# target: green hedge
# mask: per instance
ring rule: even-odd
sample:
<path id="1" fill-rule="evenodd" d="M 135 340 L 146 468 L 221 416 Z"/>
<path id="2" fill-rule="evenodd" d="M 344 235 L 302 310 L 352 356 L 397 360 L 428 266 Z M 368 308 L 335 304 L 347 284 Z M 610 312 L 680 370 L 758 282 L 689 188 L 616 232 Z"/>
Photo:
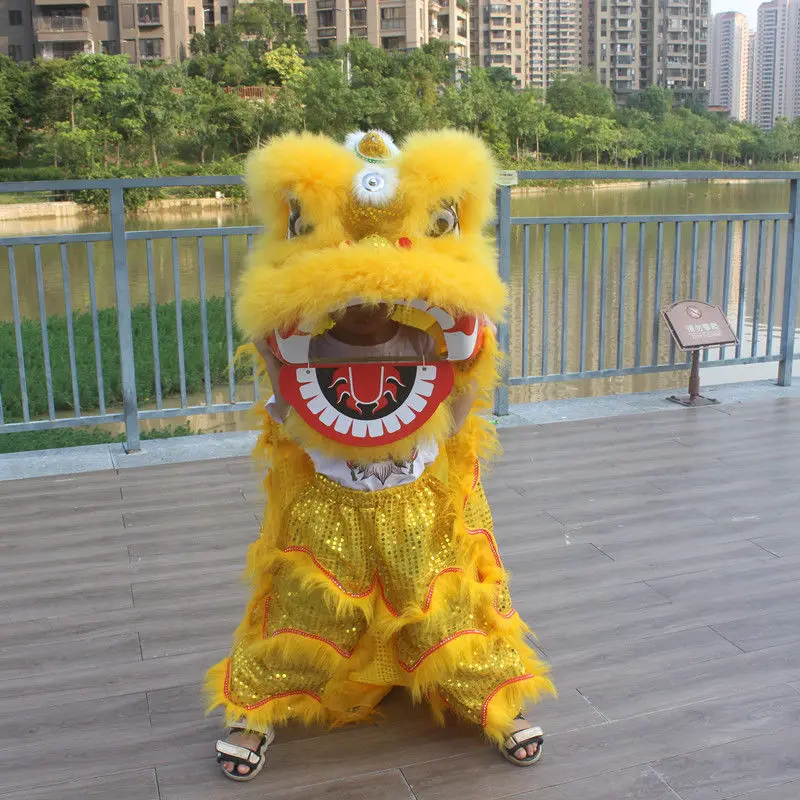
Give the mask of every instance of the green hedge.
<path id="1" fill-rule="evenodd" d="M 28 451 L 121 442 L 126 439 L 124 433 L 114 434 L 99 428 L 63 428 L 50 430 L 0 434 L 0 454 Z M 169 438 L 194 435 L 189 423 L 141 432 L 141 440 Z"/>
<path id="2" fill-rule="evenodd" d="M 85 414 L 99 407 L 95 353 L 91 315 L 87 312 L 73 314 L 76 362 L 81 411 Z M 66 316 L 52 316 L 47 319 L 47 327 L 55 406 L 57 411 L 74 410 Z M 31 417 L 46 415 L 48 410 L 41 327 L 38 321 L 23 320 L 21 327 Z M 155 378 L 150 310 L 148 305 L 134 307 L 132 314 L 137 393 L 140 404 L 155 398 Z M 22 421 L 22 407 L 14 328 L 11 322 L 0 322 L 0 386 L 5 422 Z M 110 308 L 98 312 L 99 333 L 106 405 L 110 406 L 122 404 L 122 394 L 116 309 Z M 163 396 L 180 395 L 176 311 L 174 302 L 157 305 L 160 369 Z M 182 310 L 187 392 L 192 393 L 203 390 L 202 333 L 199 301 L 183 301 Z M 209 353 L 212 384 L 228 384 L 228 364 L 224 298 L 210 298 L 207 302 Z M 241 334 L 234 327 L 234 348 L 243 341 Z M 237 367 L 238 379 L 244 378 L 248 371 L 243 367 Z"/>

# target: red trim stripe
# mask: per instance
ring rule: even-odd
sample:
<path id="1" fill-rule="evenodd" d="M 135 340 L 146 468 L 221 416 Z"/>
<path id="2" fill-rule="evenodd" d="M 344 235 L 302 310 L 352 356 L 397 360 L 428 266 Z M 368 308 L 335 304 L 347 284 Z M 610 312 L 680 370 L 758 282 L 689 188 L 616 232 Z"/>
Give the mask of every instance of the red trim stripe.
<path id="1" fill-rule="evenodd" d="M 257 703 L 249 705 L 243 705 L 231 698 L 229 684 L 230 680 L 231 664 L 230 659 L 227 666 L 224 687 L 224 694 L 227 699 L 238 707 L 250 711 L 261 707 L 272 701 L 292 696 L 304 695 L 310 697 L 321 704 L 322 702 L 321 697 L 314 693 L 306 690 L 292 691 L 282 692 L 271 696 Z"/>
<path id="2" fill-rule="evenodd" d="M 486 632 L 475 629 L 466 629 L 468 630 L 459 631 L 447 637 L 420 655 L 411 667 L 401 660 L 399 660 L 399 664 L 406 672 L 410 673 L 414 671 L 419 667 L 421 663 L 438 650 L 445 646 L 450 642 L 464 635 L 474 635 L 487 636 Z"/>

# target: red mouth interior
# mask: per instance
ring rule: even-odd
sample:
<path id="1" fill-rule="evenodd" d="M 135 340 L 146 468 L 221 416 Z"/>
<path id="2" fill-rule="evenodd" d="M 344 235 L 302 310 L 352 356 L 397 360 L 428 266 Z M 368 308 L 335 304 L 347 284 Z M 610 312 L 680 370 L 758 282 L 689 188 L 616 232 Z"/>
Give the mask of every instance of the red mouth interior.
<path id="1" fill-rule="evenodd" d="M 415 432 L 431 418 L 440 404 L 447 398 L 453 386 L 454 374 L 450 363 L 442 361 L 430 364 L 384 363 L 339 364 L 322 367 L 285 365 L 280 372 L 280 389 L 287 401 L 314 430 L 340 443 L 358 446 L 380 446 L 402 440 Z"/>

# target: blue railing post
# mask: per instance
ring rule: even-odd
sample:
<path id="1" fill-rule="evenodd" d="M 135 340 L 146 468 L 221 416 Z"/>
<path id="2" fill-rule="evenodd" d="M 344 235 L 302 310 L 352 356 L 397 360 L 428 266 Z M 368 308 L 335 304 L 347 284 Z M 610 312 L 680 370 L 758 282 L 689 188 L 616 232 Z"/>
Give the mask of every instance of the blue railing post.
<path id="1" fill-rule="evenodd" d="M 510 288 L 511 266 L 511 186 L 501 186 L 497 188 L 496 199 L 496 243 L 498 254 L 498 262 L 499 274 L 506 286 Z M 497 340 L 502 360 L 500 367 L 500 382 L 495 394 L 494 413 L 499 416 L 509 415 L 509 370 L 510 336 L 508 319 L 504 318 L 498 326 L 497 335 Z"/>
<path id="2" fill-rule="evenodd" d="M 114 184 L 110 189 L 110 211 L 112 248 L 114 265 L 115 285 L 123 401 L 123 411 L 126 439 L 126 452 L 134 452 L 140 450 L 140 437 L 138 421 L 138 405 L 136 385 L 129 278 L 127 259 L 127 247 L 125 234 L 124 190 L 120 184 Z"/>
<path id="3" fill-rule="evenodd" d="M 791 179 L 790 184 L 789 218 L 787 225 L 786 268 L 784 278 L 784 294 L 781 337 L 781 356 L 778 373 L 778 385 L 785 386 L 791 385 L 795 350 L 798 304 L 798 282 L 800 278 L 800 182 L 796 179 Z"/>

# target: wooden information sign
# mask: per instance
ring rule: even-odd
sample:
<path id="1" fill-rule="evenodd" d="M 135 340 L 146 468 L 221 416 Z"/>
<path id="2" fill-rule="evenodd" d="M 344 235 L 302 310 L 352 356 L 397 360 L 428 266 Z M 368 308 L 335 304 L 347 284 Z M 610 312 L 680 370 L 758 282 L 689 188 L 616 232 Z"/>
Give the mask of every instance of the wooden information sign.
<path id="1" fill-rule="evenodd" d="M 700 395 L 699 367 L 700 351 L 712 347 L 719 347 L 738 344 L 738 339 L 721 308 L 699 301 L 690 300 L 678 302 L 663 310 L 662 314 L 673 338 L 681 350 L 692 352 L 692 357 L 688 396 L 683 397 L 671 396 L 668 400 L 687 406 L 699 406 L 718 403 L 718 401 Z"/>

